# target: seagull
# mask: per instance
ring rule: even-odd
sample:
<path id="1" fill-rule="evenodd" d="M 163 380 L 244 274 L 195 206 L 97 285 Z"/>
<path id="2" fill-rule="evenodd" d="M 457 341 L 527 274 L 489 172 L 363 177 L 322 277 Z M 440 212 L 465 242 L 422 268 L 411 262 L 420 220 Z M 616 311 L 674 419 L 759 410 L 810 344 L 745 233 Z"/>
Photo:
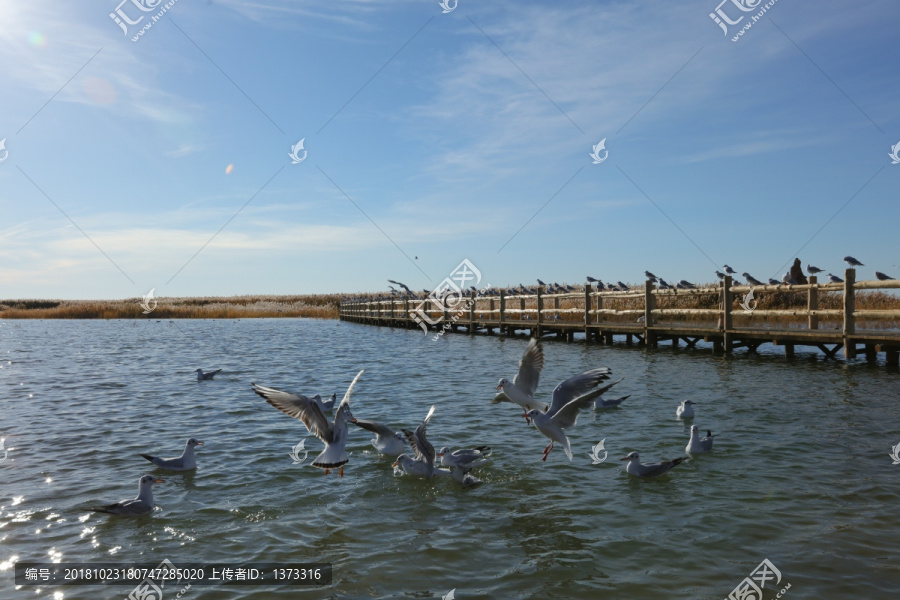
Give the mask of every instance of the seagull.
<path id="1" fill-rule="evenodd" d="M 828 276 L 831 283 L 844 283 L 844 280 L 828 272 Z"/>
<path id="2" fill-rule="evenodd" d="M 381 454 L 392 456 L 398 456 L 405 451 L 405 437 L 402 432 L 395 432 L 391 429 L 379 423 L 361 419 L 354 419 L 350 422 L 377 435 L 371 442 L 372 446 Z"/>
<path id="3" fill-rule="evenodd" d="M 663 289 L 671 289 L 671 285 L 667 283 L 664 279 L 660 278 L 658 280 L 659 287 Z"/>
<path id="4" fill-rule="evenodd" d="M 742 275 L 751 285 L 755 285 L 759 286 L 764 285 L 762 282 L 756 279 L 750 275 L 746 272 L 745 271 Z"/>
<path id="5" fill-rule="evenodd" d="M 786 271 L 786 272 L 783 277 L 782 282 L 789 285 L 796 285 L 798 282 L 791 276 L 790 271 Z"/>
<path id="6" fill-rule="evenodd" d="M 689 289 L 695 289 L 696 287 L 695 285 L 685 280 L 681 280 L 678 284 L 684 288 Z"/>
<path id="7" fill-rule="evenodd" d="M 692 406 L 694 403 L 690 400 L 684 400 L 676 410 L 676 418 L 694 418 L 694 412 Z"/>
<path id="8" fill-rule="evenodd" d="M 535 280 L 537 281 L 538 285 L 543 286 L 545 286 L 548 285 L 544 283 L 544 282 L 539 279 Z"/>
<path id="9" fill-rule="evenodd" d="M 728 265 L 724 263 L 723 268 L 724 268 L 726 273 L 730 275 L 732 275 L 736 273 L 736 271 Z"/>
<path id="10" fill-rule="evenodd" d="M 631 475 L 641 477 L 655 477 L 666 473 L 686 459 L 686 457 L 677 458 L 673 460 L 656 463 L 640 463 L 638 452 L 632 452 L 621 459 L 629 461 L 626 467 L 626 472 Z"/>
<path id="11" fill-rule="evenodd" d="M 471 449 L 461 449 L 451 452 L 449 447 L 444 446 L 438 453 L 436 457 L 440 458 L 441 465 L 447 467 L 459 467 L 471 470 L 486 463 L 491 453 L 491 448 L 487 446 L 481 446 Z"/>
<path id="12" fill-rule="evenodd" d="M 601 280 L 591 277 L 592 276 L 587 276 L 586 279 L 588 282 L 595 283 L 601 283 Z"/>
<path id="13" fill-rule="evenodd" d="M 471 468 L 461 467 L 453 467 L 451 474 L 456 481 L 457 481 L 465 488 L 474 487 L 484 482 L 470 474 Z M 443 468 L 439 471 L 443 472 Z"/>
<path id="14" fill-rule="evenodd" d="M 824 272 L 823 270 L 817 267 L 808 264 L 807 267 L 807 272 L 811 275 L 813 275 Z"/>
<path id="15" fill-rule="evenodd" d="M 139 454 L 159 467 L 175 471 L 192 470 L 196 468 L 196 458 L 194 452 L 194 446 L 203 446 L 203 442 L 192 437 L 187 440 L 181 457 L 166 459 L 146 454 Z"/>
<path id="16" fill-rule="evenodd" d="M 345 448 L 347 437 L 347 422 L 354 419 L 350 411 L 350 396 L 353 388 L 365 370 L 361 370 L 352 381 L 339 406 L 333 422 L 329 423 L 318 404 L 309 398 L 251 383 L 253 391 L 262 397 L 275 408 L 301 421 L 306 428 L 325 443 L 325 450 L 313 461 L 312 466 L 324 469 L 326 476 L 332 468 L 339 468 L 339 476 L 343 476 L 343 465 L 349 461 Z"/>
<path id="17" fill-rule="evenodd" d="M 217 373 L 221 372 L 221 368 L 211 372 L 205 373 L 201 369 L 197 368 L 195 372 L 197 373 L 197 381 L 204 380 L 212 380 Z"/>
<path id="18" fill-rule="evenodd" d="M 895 279 L 881 272 L 875 271 L 875 276 L 878 280 L 882 281 L 886 281 L 893 280 Z"/>
<path id="19" fill-rule="evenodd" d="M 768 280 L 768 284 L 771 285 L 779 285 L 782 283 L 781 282 L 773 278 L 769 278 Z"/>
<path id="20" fill-rule="evenodd" d="M 725 280 L 724 279 L 726 275 L 723 273 L 717 270 L 716 269 L 715 273 L 717 277 L 721 280 Z"/>
<path id="21" fill-rule="evenodd" d="M 645 271 L 645 275 L 647 279 L 656 282 L 658 278 L 655 275 L 648 271 Z"/>
<path id="22" fill-rule="evenodd" d="M 699 429 L 695 424 L 691 428 L 690 440 L 685 449 L 687 454 L 691 454 L 707 452 L 712 450 L 714 436 L 711 433 L 711 431 L 707 431 L 707 436 L 701 439 L 699 435 Z"/>
<path id="23" fill-rule="evenodd" d="M 843 259 L 848 265 L 853 266 L 863 266 L 865 265 L 853 257 L 851 256 L 845 256 Z"/>
<path id="24" fill-rule="evenodd" d="M 608 408 L 619 407 L 621 404 L 623 402 L 631 396 L 628 395 L 616 398 L 605 399 L 601 396 L 596 399 L 595 404 L 595 408 Z"/>
<path id="25" fill-rule="evenodd" d="M 620 290 L 623 291 L 628 291 L 629 289 L 627 285 L 620 281 L 616 283 L 617 284 Z"/>
<path id="26" fill-rule="evenodd" d="M 334 393 L 330 399 L 326 401 L 321 400 L 321 395 L 317 394 L 311 399 L 319 405 L 323 413 L 327 413 L 332 412 L 336 403 L 336 393 Z"/>
<path id="27" fill-rule="evenodd" d="M 155 483 L 163 483 L 164 481 L 152 475 L 144 475 L 139 480 L 139 493 L 137 497 L 131 500 L 124 500 L 107 506 L 102 508 L 94 508 L 88 509 L 94 512 L 126 516 L 139 516 L 149 514 L 154 510 L 154 504 L 151 486 Z"/>
<path id="28" fill-rule="evenodd" d="M 500 379 L 497 387 L 498 391 L 503 390 L 495 396 L 491 403 L 507 401 L 512 402 L 522 407 L 527 420 L 527 412 L 532 409 L 547 410 L 547 404 L 533 399 L 544 363 L 544 356 L 540 341 L 536 338 L 532 338 L 527 347 L 519 364 L 519 372 L 511 384 L 507 378 Z"/>
<path id="29" fill-rule="evenodd" d="M 409 475 L 430 479 L 435 475 L 435 460 L 436 456 L 434 448 L 426 437 L 427 425 L 436 408 L 432 405 L 424 420 L 416 429 L 414 433 L 404 429 L 402 430 L 414 451 L 415 459 L 406 454 L 400 454 L 393 464 L 395 468 L 399 467 Z"/>
<path id="30" fill-rule="evenodd" d="M 544 448 L 542 461 L 545 461 L 557 441 L 562 444 L 565 452 L 571 462 L 573 456 L 569 441 L 563 430 L 575 425 L 580 411 L 594 405 L 594 400 L 613 386 L 616 382 L 594 390 L 602 382 L 609 379 L 610 369 L 605 367 L 590 370 L 569 378 L 562 382 L 554 389 L 551 404 L 547 411 L 531 410 L 528 414 L 533 420 L 539 431 L 552 441 Z"/>

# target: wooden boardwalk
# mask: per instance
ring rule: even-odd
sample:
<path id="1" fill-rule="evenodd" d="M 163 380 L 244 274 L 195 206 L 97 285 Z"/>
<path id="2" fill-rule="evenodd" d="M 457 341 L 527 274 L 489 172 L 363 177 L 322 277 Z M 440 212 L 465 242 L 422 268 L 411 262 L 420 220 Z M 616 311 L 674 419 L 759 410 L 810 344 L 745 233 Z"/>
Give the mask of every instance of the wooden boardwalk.
<path id="1" fill-rule="evenodd" d="M 554 336 L 573 342 L 577 333 L 583 333 L 587 342 L 611 344 L 618 339 L 657 348 L 660 342 L 693 347 L 700 341 L 710 342 L 714 353 L 729 353 L 741 347 L 754 351 L 765 343 L 784 347 L 786 356 L 793 356 L 796 346 L 816 347 L 833 359 L 840 349 L 847 359 L 864 354 L 868 360 L 875 361 L 882 352 L 888 366 L 900 365 L 900 310 L 856 310 L 855 305 L 856 290 L 900 289 L 900 281 L 855 281 L 855 269 L 846 269 L 844 283 L 819 284 L 815 276 L 809 277 L 809 284 L 797 285 L 733 286 L 731 276 L 716 286 L 693 289 L 659 290 L 648 280 L 643 290 L 619 291 L 596 291 L 586 284 L 583 293 L 546 294 L 541 286 L 535 294 L 500 291 L 498 295 L 483 295 L 467 291 L 445 300 L 424 301 L 420 298 L 343 302 L 340 308 L 340 319 L 344 321 L 393 327 L 418 328 L 436 333 L 459 332 L 507 335 Z M 755 309 L 755 302 L 746 298 L 752 290 L 755 299 L 766 293 L 803 293 L 806 297 L 806 309 L 769 310 Z M 657 308 L 686 297 L 702 302 L 702 296 L 713 308 Z M 819 309 L 820 294 L 837 293 L 841 295 L 840 309 Z M 820 327 L 820 320 L 830 325 Z"/>

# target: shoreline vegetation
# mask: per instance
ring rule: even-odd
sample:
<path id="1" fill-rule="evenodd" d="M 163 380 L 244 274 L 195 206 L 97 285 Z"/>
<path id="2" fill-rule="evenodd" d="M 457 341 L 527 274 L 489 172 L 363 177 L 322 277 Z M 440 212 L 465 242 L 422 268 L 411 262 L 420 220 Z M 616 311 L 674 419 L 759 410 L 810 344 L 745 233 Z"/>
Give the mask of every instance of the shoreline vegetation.
<path id="1" fill-rule="evenodd" d="M 309 295 L 250 295 L 223 297 L 166 297 L 154 298 L 149 306 L 156 306 L 149 314 L 145 314 L 140 297 L 118 300 L 46 300 L 28 299 L 0 300 L 0 319 L 174 319 L 305 318 L 338 319 L 340 302 L 368 294 L 313 294 Z M 890 292 L 860 290 L 855 297 L 856 310 L 889 310 L 900 309 L 900 297 Z M 759 295 L 757 309 L 806 309 L 806 293 L 785 291 Z M 681 308 L 714 309 L 718 307 L 718 297 L 713 295 L 684 296 L 661 300 L 659 308 Z M 819 298 L 819 309 L 840 309 L 842 298 L 840 293 L 822 292 Z M 643 308 L 642 297 L 608 301 L 605 307 L 623 310 Z M 806 317 L 769 317 L 766 321 L 793 322 L 806 322 Z M 578 315 L 561 313 L 562 320 L 580 319 Z M 608 321 L 628 321 L 633 319 L 611 317 Z M 565 310 L 570 302 L 562 300 L 559 307 Z M 704 318 L 683 318 L 678 320 L 704 320 Z M 739 295 L 734 301 L 740 302 Z"/>

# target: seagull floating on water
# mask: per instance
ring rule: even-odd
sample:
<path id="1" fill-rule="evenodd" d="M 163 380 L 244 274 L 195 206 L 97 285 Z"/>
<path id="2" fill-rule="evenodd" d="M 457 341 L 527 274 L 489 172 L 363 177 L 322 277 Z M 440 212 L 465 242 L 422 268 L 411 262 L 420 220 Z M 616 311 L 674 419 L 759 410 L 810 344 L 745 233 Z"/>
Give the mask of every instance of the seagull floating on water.
<path id="1" fill-rule="evenodd" d="M 414 458 L 406 454 L 400 454 L 392 467 L 398 467 L 408 474 L 414 476 L 429 479 L 435 475 L 435 464 L 436 454 L 433 446 L 427 439 L 426 435 L 427 425 L 434 413 L 436 407 L 432 406 L 426 416 L 414 432 L 402 430 L 414 452 Z"/>
<path id="2" fill-rule="evenodd" d="M 693 454 L 711 451 L 713 446 L 713 439 L 714 437 L 709 430 L 706 437 L 700 438 L 698 426 L 694 425 L 691 428 L 690 440 L 685 449 L 687 454 Z"/>
<path id="3" fill-rule="evenodd" d="M 846 256 L 843 258 L 844 262 L 845 262 L 851 266 L 863 266 L 865 265 L 853 257 L 851 256 Z"/>
<path id="4" fill-rule="evenodd" d="M 310 398 L 251 383 L 253 391 L 262 397 L 273 406 L 284 413 L 301 421 L 308 430 L 325 443 L 325 450 L 313 461 L 312 466 L 324 469 L 326 476 L 333 468 L 339 468 L 339 476 L 343 476 L 343 465 L 350 461 L 345 449 L 347 438 L 347 423 L 353 419 L 350 409 L 350 393 L 365 370 L 361 370 L 352 381 L 339 406 L 333 422 L 329 422 L 318 404 Z"/>
<path id="5" fill-rule="evenodd" d="M 392 456 L 398 456 L 405 451 L 405 437 L 402 432 L 396 432 L 388 427 L 376 422 L 360 419 L 354 419 L 350 422 L 377 435 L 371 442 L 372 446 L 381 454 Z"/>
<path id="6" fill-rule="evenodd" d="M 690 400 L 684 400 L 679 406 L 676 410 L 676 418 L 694 418 L 694 412 L 692 406 L 694 403 Z"/>
<path id="7" fill-rule="evenodd" d="M 613 408 L 618 407 L 626 400 L 631 396 L 627 395 L 616 398 L 605 399 L 602 395 L 595 400 L 594 408 Z"/>
<path id="8" fill-rule="evenodd" d="M 138 454 L 153 463 L 159 467 L 175 471 L 192 470 L 196 468 L 196 458 L 194 452 L 195 446 L 202 446 L 203 442 L 192 437 L 186 442 L 182 455 L 179 457 L 166 459 L 146 454 Z"/>
<path id="9" fill-rule="evenodd" d="M 618 382 L 597 388 L 600 383 L 610 378 L 610 369 L 602 366 L 571 377 L 562 382 L 554 389 L 550 407 L 546 411 L 532 410 L 528 413 L 540 432 L 552 441 L 544 448 L 542 461 L 546 461 L 556 442 L 560 442 L 570 462 L 573 458 L 569 441 L 564 431 L 576 424 L 579 412 L 594 405 L 594 400 Z"/>
<path id="10" fill-rule="evenodd" d="M 620 460 L 629 461 L 626 467 L 626 472 L 631 475 L 641 477 L 655 477 L 666 473 L 686 459 L 686 457 L 677 458 L 673 460 L 656 463 L 640 463 L 638 452 L 632 452 Z"/>
<path id="11" fill-rule="evenodd" d="M 212 380 L 216 374 L 218 374 L 223 369 L 218 369 L 214 371 L 205 373 L 204 374 L 203 370 L 198 368 L 195 372 L 197 373 L 197 381 L 204 380 Z"/>
<path id="12" fill-rule="evenodd" d="M 532 338 L 527 347 L 519 364 L 519 371 L 512 384 L 505 378 L 500 379 L 496 390 L 501 391 L 494 398 L 491 403 L 497 403 L 505 401 L 513 402 L 523 408 L 527 420 L 527 411 L 534 409 L 539 409 L 544 412 L 547 408 L 547 404 L 533 399 L 544 363 L 543 350 L 540 341 L 536 338 Z"/>
<path id="13" fill-rule="evenodd" d="M 144 475 L 139 480 L 139 493 L 136 498 L 129 500 L 125 500 L 100 508 L 94 508 L 88 509 L 94 512 L 124 516 L 140 516 L 150 514 L 154 508 L 154 504 L 152 492 L 152 485 L 155 483 L 162 483 L 165 481 L 152 475 Z"/>

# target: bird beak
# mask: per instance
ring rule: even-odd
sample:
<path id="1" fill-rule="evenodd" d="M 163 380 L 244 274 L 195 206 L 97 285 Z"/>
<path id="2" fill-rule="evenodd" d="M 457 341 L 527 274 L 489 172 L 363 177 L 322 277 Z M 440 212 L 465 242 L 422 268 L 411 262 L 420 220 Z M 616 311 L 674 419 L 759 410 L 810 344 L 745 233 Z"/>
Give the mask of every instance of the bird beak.
<path id="1" fill-rule="evenodd" d="M 199 441 L 195 444 L 198 446 L 202 446 L 204 443 L 201 441 Z"/>
<path id="2" fill-rule="evenodd" d="M 351 422 L 356 423 L 357 423 L 357 419 L 356 418 L 351 416 L 350 419 Z"/>
<path id="3" fill-rule="evenodd" d="M 621 461 L 628 460 L 628 457 L 624 457 L 620 459 Z"/>
<path id="4" fill-rule="evenodd" d="M 502 389 L 502 384 L 499 384 L 496 389 L 497 391 L 498 389 L 498 391 Z"/>
<path id="5" fill-rule="evenodd" d="M 154 483 L 164 483 L 165 481 L 161 479 L 158 478 L 154 480 Z"/>
<path id="6" fill-rule="evenodd" d="M 399 461 L 395 461 L 392 465 L 393 468 L 394 466 L 394 468 L 398 467 Z"/>

